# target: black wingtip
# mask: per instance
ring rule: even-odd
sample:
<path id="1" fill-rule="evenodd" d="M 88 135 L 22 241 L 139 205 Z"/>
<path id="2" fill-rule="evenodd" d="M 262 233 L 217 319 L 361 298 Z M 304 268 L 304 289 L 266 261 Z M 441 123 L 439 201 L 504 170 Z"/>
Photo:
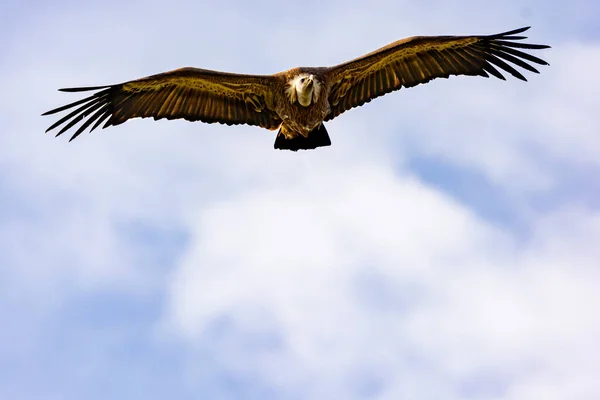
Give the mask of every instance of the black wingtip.
<path id="1" fill-rule="evenodd" d="M 66 88 L 62 88 L 58 89 L 59 91 L 64 92 L 79 92 L 104 89 L 112 86 L 110 85 L 103 85 L 103 86 L 83 87 Z"/>
<path id="2" fill-rule="evenodd" d="M 532 27 L 528 26 L 504 32 L 487 36 L 488 39 L 500 39 L 519 40 L 527 38 L 523 36 L 513 36 L 524 32 L 530 29 Z"/>
<path id="3" fill-rule="evenodd" d="M 528 26 L 520 28 L 514 30 L 505 32 L 500 35 L 507 36 L 511 35 L 510 36 L 524 32 L 530 29 L 531 27 L 532 26 Z"/>

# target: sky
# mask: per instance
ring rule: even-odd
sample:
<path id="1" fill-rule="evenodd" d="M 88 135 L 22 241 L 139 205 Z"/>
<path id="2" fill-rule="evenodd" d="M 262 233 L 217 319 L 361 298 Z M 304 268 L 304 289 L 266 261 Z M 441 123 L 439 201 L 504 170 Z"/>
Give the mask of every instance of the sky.
<path id="1" fill-rule="evenodd" d="M 555 3 L 543 1 L 421 1 L 255 2 L 153 1 L 51 2 L 7 0 L 0 5 L 0 122 L 0 399 L 356 399 L 583 400 L 600 398 L 600 183 L 600 122 L 598 111 L 600 84 L 600 2 L 589 0 Z M 299 66 L 324 66 L 338 64 L 404 37 L 416 35 L 492 34 L 530 25 L 529 41 L 553 46 L 536 54 L 551 63 L 539 75 L 526 72 L 527 82 L 458 76 L 386 95 L 327 123 L 333 146 L 299 153 L 273 150 L 274 132 L 254 127 L 138 119 L 68 141 L 43 132 L 57 119 L 39 114 L 80 98 L 57 88 L 117 83 L 185 66 L 233 72 L 268 74 Z"/>

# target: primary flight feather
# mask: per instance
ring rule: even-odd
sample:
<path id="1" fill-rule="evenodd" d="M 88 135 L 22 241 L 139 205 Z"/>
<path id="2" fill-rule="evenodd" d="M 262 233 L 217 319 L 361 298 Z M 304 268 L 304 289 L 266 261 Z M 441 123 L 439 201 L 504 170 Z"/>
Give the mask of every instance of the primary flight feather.
<path id="1" fill-rule="evenodd" d="M 271 75 L 246 75 L 192 68 L 183 68 L 114 85 L 58 89 L 67 92 L 97 91 L 91 96 L 44 113 L 46 115 L 74 109 L 48 128 L 46 132 L 63 125 L 56 137 L 81 122 L 70 141 L 91 126 L 91 132 L 103 123 L 103 128 L 120 124 L 132 118 L 177 119 L 214 123 L 255 125 L 272 130 L 278 129 L 274 148 L 288 150 L 311 149 L 330 145 L 331 141 L 323 123 L 336 117 L 346 111 L 393 91 L 425 83 L 436 78 L 447 78 L 451 75 L 492 76 L 504 80 L 501 70 L 521 80 L 527 80 L 515 67 L 538 73 L 531 64 L 548 65 L 545 61 L 524 51 L 549 48 L 551 46 L 519 42 L 526 37 L 517 35 L 530 28 L 526 27 L 494 35 L 480 36 L 420 36 L 403 39 L 348 62 L 331 67 L 301 67 Z"/>

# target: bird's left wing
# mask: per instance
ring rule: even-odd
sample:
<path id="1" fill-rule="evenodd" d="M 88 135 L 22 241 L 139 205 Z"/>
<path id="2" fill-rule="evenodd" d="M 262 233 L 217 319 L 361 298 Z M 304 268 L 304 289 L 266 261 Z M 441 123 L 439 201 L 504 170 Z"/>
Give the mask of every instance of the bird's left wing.
<path id="1" fill-rule="evenodd" d="M 217 122 L 227 124 L 248 124 L 275 130 L 282 122 L 274 110 L 275 95 L 273 91 L 279 84 L 277 76 L 269 76 L 233 74 L 194 68 L 183 68 L 115 85 L 61 89 L 66 92 L 75 92 L 97 90 L 92 96 L 49 111 L 41 115 L 47 115 L 78 107 L 48 128 L 47 132 L 64 124 L 57 136 L 71 128 L 77 123 L 83 121 L 70 140 L 72 140 L 93 124 L 90 132 L 106 121 L 103 128 L 120 124 L 129 119 L 138 117 L 160 119 L 184 119 L 190 121 Z"/>
<path id="2" fill-rule="evenodd" d="M 548 65 L 545 61 L 519 49 L 543 49 L 551 46 L 517 42 L 525 37 L 516 35 L 530 28 L 526 27 L 494 35 L 482 36 L 425 36 L 403 39 L 351 61 L 329 68 L 326 73 L 330 86 L 329 99 L 331 111 L 324 120 L 329 120 L 346 111 L 370 101 L 375 98 L 404 87 L 408 88 L 440 77 L 447 78 L 451 75 L 471 75 L 489 77 L 488 73 L 500 79 L 505 79 L 497 68 L 505 71 L 517 78 L 526 81 L 525 77 L 509 63 L 535 73 L 539 73 L 530 63 Z"/>

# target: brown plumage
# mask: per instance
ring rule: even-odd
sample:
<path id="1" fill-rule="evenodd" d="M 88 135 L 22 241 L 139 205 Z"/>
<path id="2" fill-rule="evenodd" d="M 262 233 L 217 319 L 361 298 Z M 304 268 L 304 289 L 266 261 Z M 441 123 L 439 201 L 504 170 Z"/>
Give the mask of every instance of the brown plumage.
<path id="1" fill-rule="evenodd" d="M 70 140 L 74 139 L 90 126 L 92 131 L 105 121 L 103 128 L 120 124 L 132 118 L 177 119 L 215 123 L 256 125 L 270 130 L 279 129 L 274 148 L 294 150 L 310 149 L 331 144 L 324 122 L 387 93 L 452 75 L 493 76 L 505 80 L 500 69 L 521 80 L 527 80 L 514 66 L 538 73 L 531 63 L 549 65 L 543 60 L 527 53 L 520 49 L 534 50 L 547 48 L 551 46 L 518 42 L 526 37 L 516 35 L 530 29 L 527 27 L 499 34 L 486 36 L 429 36 L 413 37 L 397 41 L 366 55 L 336 66 L 321 68 L 297 68 L 272 75 L 245 75 L 191 68 L 183 68 L 115 85 L 61 89 L 66 92 L 98 90 L 91 96 L 44 113 L 48 115 L 74 108 L 71 112 L 49 127 L 47 132 L 64 124 L 57 136 L 83 121 Z"/>

